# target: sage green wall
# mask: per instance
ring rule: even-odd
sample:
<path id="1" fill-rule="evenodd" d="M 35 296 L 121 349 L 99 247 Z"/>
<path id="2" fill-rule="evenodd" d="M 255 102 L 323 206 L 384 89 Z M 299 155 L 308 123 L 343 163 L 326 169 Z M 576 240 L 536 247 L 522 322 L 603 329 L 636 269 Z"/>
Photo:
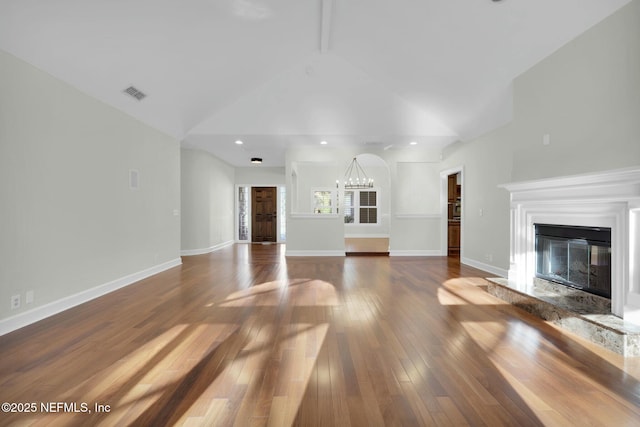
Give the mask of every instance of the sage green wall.
<path id="1" fill-rule="evenodd" d="M 178 141 L 86 95 L 15 57 L 0 51 L 0 217 L 0 320 L 71 296 L 107 283 L 170 261 L 179 261 L 180 227 L 179 219 L 180 193 L 179 183 L 180 153 Z M 140 186 L 136 191 L 129 188 L 129 169 L 138 170 Z M 10 310 L 10 295 L 21 294 L 21 309 Z M 34 303 L 25 304 L 26 291 L 34 291 Z"/>
<path id="2" fill-rule="evenodd" d="M 636 0 L 575 39 L 517 78 L 514 83 L 514 120 L 509 124 L 470 142 L 454 144 L 444 151 L 443 169 L 463 165 L 465 173 L 463 209 L 464 255 L 468 260 L 489 264 L 508 270 L 509 248 L 509 197 L 507 191 L 496 187 L 503 183 L 593 172 L 640 165 L 640 1 Z M 545 133 L 549 135 L 549 145 L 542 144 Z"/>
<path id="3" fill-rule="evenodd" d="M 216 157 L 204 151 L 199 150 L 181 149 L 182 238 L 181 247 L 182 251 L 195 251 L 206 252 L 207 250 L 234 240 L 234 204 L 235 172 L 234 168 Z"/>

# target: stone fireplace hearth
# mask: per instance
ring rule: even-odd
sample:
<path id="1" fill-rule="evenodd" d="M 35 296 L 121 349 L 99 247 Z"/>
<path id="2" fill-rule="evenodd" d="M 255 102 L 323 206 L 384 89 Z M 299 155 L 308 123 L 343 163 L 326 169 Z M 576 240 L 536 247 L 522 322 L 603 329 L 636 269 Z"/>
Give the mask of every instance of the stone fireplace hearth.
<path id="1" fill-rule="evenodd" d="M 626 357 L 640 357 L 640 326 L 622 319 L 612 314 L 610 308 L 610 300 L 578 290 L 572 290 L 564 286 L 536 278 L 532 290 L 528 293 L 520 292 L 510 286 L 507 279 L 497 278 L 490 278 L 487 292 L 532 314 L 601 346 Z"/>
<path id="2" fill-rule="evenodd" d="M 610 269 L 610 313 L 602 313 L 593 308 L 598 316 L 607 315 L 623 330 L 640 331 L 640 168 L 626 169 L 507 184 L 500 186 L 510 192 L 511 211 L 510 265 L 508 279 L 498 283 L 507 291 L 512 290 L 522 296 L 540 294 L 540 281 L 536 277 L 536 243 L 535 225 L 540 224 L 589 228 L 605 228 L 611 230 Z"/>

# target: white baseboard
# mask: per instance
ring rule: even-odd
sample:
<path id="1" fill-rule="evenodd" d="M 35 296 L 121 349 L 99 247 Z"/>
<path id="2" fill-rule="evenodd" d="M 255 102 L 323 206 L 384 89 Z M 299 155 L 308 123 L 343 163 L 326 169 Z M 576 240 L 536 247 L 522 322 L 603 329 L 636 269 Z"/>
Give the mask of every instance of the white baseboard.
<path id="1" fill-rule="evenodd" d="M 228 246 L 232 245 L 236 242 L 232 240 L 225 242 L 221 243 L 208 248 L 199 249 L 185 250 L 180 251 L 181 256 L 189 256 L 200 255 L 210 253 Z"/>
<path id="2" fill-rule="evenodd" d="M 437 256 L 441 256 L 440 250 L 391 250 L 389 255 L 393 257 L 396 256 L 417 256 L 426 257 Z"/>
<path id="3" fill-rule="evenodd" d="M 303 250 L 299 251 L 291 250 L 286 250 L 286 256 L 297 257 L 324 257 L 331 256 L 342 257 L 346 256 L 345 251 L 328 250 L 314 251 L 309 251 Z"/>
<path id="4" fill-rule="evenodd" d="M 0 335 L 3 335 L 56 314 L 119 289 L 125 287 L 141 280 L 182 264 L 180 257 L 175 259 L 155 266 L 126 276 L 115 280 L 57 300 L 5 319 L 0 320 Z"/>
<path id="5" fill-rule="evenodd" d="M 499 268 L 492 265 L 486 264 L 472 259 L 466 258 L 461 258 L 461 263 L 484 271 L 492 273 L 499 277 L 508 278 L 508 270 Z"/>

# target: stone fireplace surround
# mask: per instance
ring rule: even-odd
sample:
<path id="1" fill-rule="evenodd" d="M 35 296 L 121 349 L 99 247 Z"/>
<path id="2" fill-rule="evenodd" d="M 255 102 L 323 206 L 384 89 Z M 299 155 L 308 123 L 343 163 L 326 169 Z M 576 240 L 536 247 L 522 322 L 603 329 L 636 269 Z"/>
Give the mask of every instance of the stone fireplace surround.
<path id="1" fill-rule="evenodd" d="M 611 317 L 617 317 L 623 330 L 640 330 L 640 167 L 506 184 L 500 186 L 510 192 L 511 208 L 510 251 L 510 266 L 507 280 L 498 281 L 506 288 L 522 296 L 535 294 L 535 276 L 535 238 L 534 223 L 611 228 L 611 287 Z"/>

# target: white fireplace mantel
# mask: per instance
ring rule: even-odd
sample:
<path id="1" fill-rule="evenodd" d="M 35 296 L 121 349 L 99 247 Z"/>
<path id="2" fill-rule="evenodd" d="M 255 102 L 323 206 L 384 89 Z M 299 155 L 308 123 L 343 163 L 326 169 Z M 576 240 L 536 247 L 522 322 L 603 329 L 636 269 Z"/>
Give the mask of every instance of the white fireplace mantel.
<path id="1" fill-rule="evenodd" d="M 511 225 L 509 286 L 526 293 L 531 293 L 535 271 L 535 246 L 534 223 L 565 225 L 603 227 L 611 228 L 612 248 L 612 290 L 611 301 L 612 313 L 626 320 L 640 324 L 640 167 L 632 168 L 506 184 L 499 186 L 511 192 Z"/>

